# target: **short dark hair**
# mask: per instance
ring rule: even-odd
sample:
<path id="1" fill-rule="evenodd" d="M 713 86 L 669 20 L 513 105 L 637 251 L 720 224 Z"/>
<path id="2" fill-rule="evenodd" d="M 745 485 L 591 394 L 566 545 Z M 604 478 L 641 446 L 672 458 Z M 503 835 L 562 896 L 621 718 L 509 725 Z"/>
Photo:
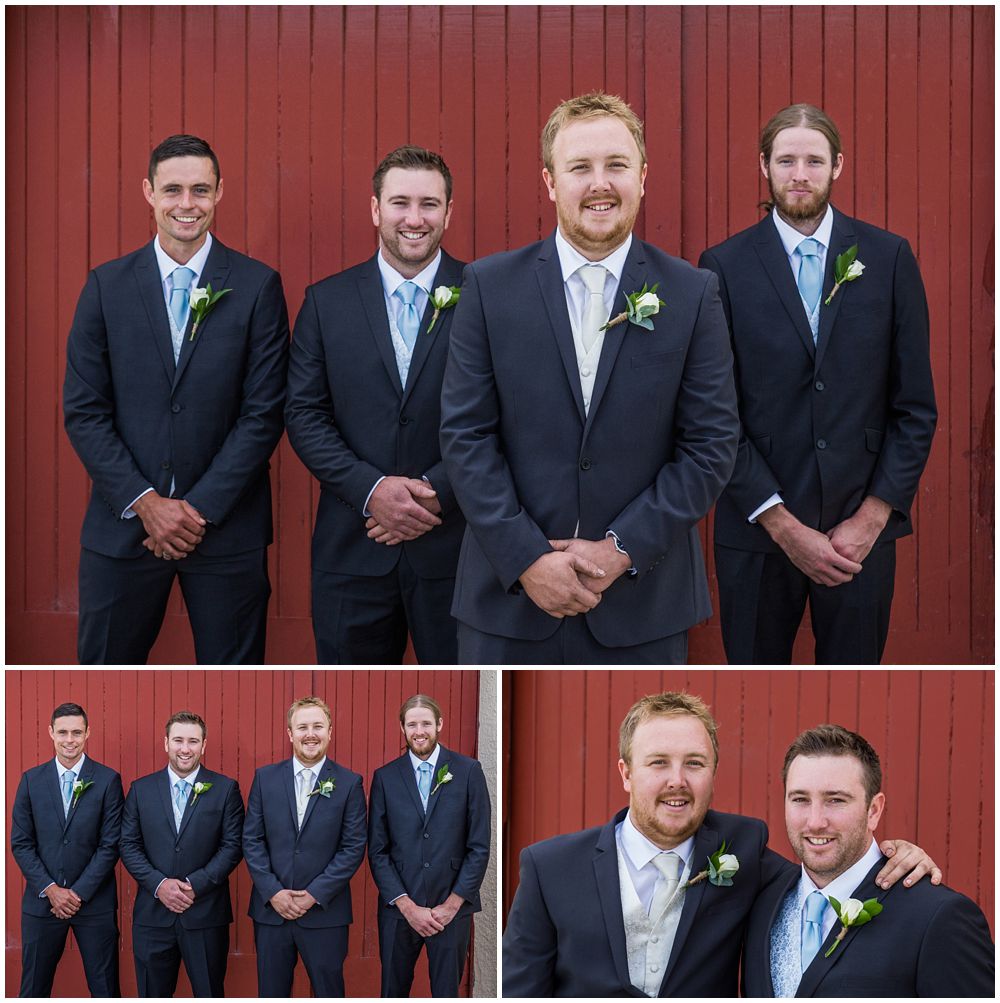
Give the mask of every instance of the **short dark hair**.
<path id="1" fill-rule="evenodd" d="M 862 736 L 839 725 L 823 724 L 802 733 L 793 741 L 786 754 L 782 770 L 783 785 L 787 786 L 787 776 L 792 761 L 799 756 L 853 756 L 860 762 L 863 772 L 863 780 L 868 804 L 882 788 L 882 772 L 879 757 L 873 748 Z"/>
<path id="2" fill-rule="evenodd" d="M 380 199 L 385 175 L 393 168 L 400 168 L 408 170 L 437 170 L 444 179 L 446 194 L 446 202 L 451 202 L 453 185 L 451 174 L 443 158 L 437 153 L 415 145 L 406 144 L 395 149 L 385 156 L 376 169 L 372 179 L 373 191 L 376 199 Z"/>
<path id="3" fill-rule="evenodd" d="M 406 714 L 410 709 L 417 708 L 425 708 L 431 711 L 434 717 L 435 722 L 442 720 L 443 718 L 440 707 L 435 700 L 424 694 L 417 694 L 407 699 L 400 707 L 399 718 L 401 725 L 405 725 L 405 718 Z"/>
<path id="4" fill-rule="evenodd" d="M 201 729 L 203 742 L 205 740 L 207 733 L 205 722 L 198 714 L 185 710 L 174 713 L 166 723 L 165 730 L 165 735 L 169 738 L 170 727 L 174 724 L 193 724 L 198 725 Z"/>
<path id="5" fill-rule="evenodd" d="M 186 134 L 176 134 L 165 139 L 151 152 L 148 170 L 148 180 L 152 186 L 158 163 L 173 158 L 190 156 L 207 158 L 211 160 L 217 184 L 221 176 L 219 163 L 216 155 L 207 141 L 195 136 Z"/>
<path id="6" fill-rule="evenodd" d="M 83 708 L 78 704 L 70 702 L 59 704 L 53 711 L 51 717 L 50 726 L 53 725 L 56 719 L 62 717 L 76 716 L 83 717 L 85 723 L 85 727 L 89 727 L 87 715 Z"/>

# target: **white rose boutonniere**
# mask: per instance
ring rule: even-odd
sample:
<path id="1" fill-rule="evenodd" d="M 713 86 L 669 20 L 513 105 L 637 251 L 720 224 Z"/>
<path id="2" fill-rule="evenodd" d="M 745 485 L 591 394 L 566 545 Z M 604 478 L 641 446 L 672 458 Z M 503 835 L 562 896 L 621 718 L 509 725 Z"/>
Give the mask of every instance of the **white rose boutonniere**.
<path id="1" fill-rule="evenodd" d="M 86 790 L 93 785 L 94 781 L 85 781 L 77 779 L 74 783 L 73 782 L 71 807 L 74 807 Z"/>
<path id="2" fill-rule="evenodd" d="M 694 877 L 689 880 L 684 887 L 690 887 L 706 879 L 712 884 L 721 887 L 733 886 L 732 877 L 738 872 L 740 865 L 738 859 L 734 854 L 726 853 L 727 845 L 724 840 L 719 849 L 708 858 L 706 869 L 701 871 Z"/>
<path id="3" fill-rule="evenodd" d="M 460 296 L 460 287 L 442 285 L 434 289 L 431 298 L 434 308 L 434 313 L 430 324 L 428 328 L 428 334 L 432 330 L 441 312 L 454 306 L 458 303 Z"/>
<path id="4" fill-rule="evenodd" d="M 825 952 L 824 957 L 829 957 L 844 938 L 851 927 L 860 926 L 869 922 L 883 910 L 883 906 L 874 898 L 863 901 L 851 898 L 842 904 L 830 895 L 828 900 L 842 923 L 842 927 L 830 948 Z"/>
<path id="5" fill-rule="evenodd" d="M 208 783 L 196 782 L 193 786 L 193 796 L 191 802 L 192 806 L 195 804 L 199 796 L 210 790 L 213 785 L 212 783 Z"/>
<path id="6" fill-rule="evenodd" d="M 446 763 L 437 771 L 435 787 L 430 792 L 431 797 L 437 790 L 442 785 L 450 782 L 454 779 L 449 770 L 448 764 Z"/>
<path id="7" fill-rule="evenodd" d="M 856 244 L 837 257 L 835 264 L 835 285 L 823 304 L 828 306 L 841 286 L 846 283 L 854 281 L 862 275 L 865 265 L 857 259 L 858 245 Z"/>
<path id="8" fill-rule="evenodd" d="M 307 795 L 307 798 L 318 794 L 323 797 L 329 798 L 335 789 L 335 781 L 332 779 L 326 779 L 319 782 L 316 788 Z"/>
<path id="9" fill-rule="evenodd" d="M 610 320 L 601 330 L 606 330 L 626 321 L 651 331 L 655 326 L 650 318 L 658 314 L 660 307 L 667 305 L 656 294 L 659 283 L 655 283 L 652 288 L 647 288 L 646 283 L 641 290 L 626 295 L 626 310 Z"/>
<path id="10" fill-rule="evenodd" d="M 198 287 L 193 290 L 190 297 L 190 308 L 195 318 L 189 340 L 193 341 L 202 322 L 221 297 L 233 289 L 224 289 L 214 293 L 210 283 L 205 287 Z"/>

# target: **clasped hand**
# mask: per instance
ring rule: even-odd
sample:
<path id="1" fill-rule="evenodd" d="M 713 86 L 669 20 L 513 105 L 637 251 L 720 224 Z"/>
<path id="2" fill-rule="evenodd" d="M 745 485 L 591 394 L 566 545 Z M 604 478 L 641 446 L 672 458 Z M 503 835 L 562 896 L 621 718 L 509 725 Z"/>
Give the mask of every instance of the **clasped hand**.
<path id="1" fill-rule="evenodd" d="M 141 520 L 148 535 L 142 544 L 157 557 L 175 560 L 183 559 L 199 545 L 205 533 L 206 519 L 184 499 L 165 498 L 154 492 L 148 492 L 136 501 L 132 507 Z"/>
<path id="2" fill-rule="evenodd" d="M 71 889 L 52 884 L 44 891 L 51 905 L 51 911 L 57 918 L 66 920 L 72 918 L 79 910 L 82 904 L 81 898 Z"/>
<path id="3" fill-rule="evenodd" d="M 604 591 L 629 568 L 629 559 L 615 548 L 612 538 L 599 541 L 577 539 L 548 541 L 553 550 L 541 556 L 520 575 L 520 582 L 530 599 L 543 611 L 556 618 L 562 618 L 590 611 L 598 605 Z"/>
<path id="4" fill-rule="evenodd" d="M 413 540 L 441 524 L 441 506 L 433 487 L 427 482 L 421 479 L 398 476 L 387 476 L 376 487 L 368 502 L 368 509 L 371 513 L 365 524 L 368 537 L 379 543 L 395 546 L 405 540 Z"/>
<path id="5" fill-rule="evenodd" d="M 271 897 L 270 903 L 278 914 L 287 920 L 296 920 L 305 914 L 317 901 L 308 891 L 283 889 Z"/>
<path id="6" fill-rule="evenodd" d="M 195 902 L 195 894 L 192 887 L 188 882 L 172 878 L 167 878 L 162 881 L 157 889 L 156 896 L 165 907 L 172 912 L 179 914 L 187 910 Z"/>

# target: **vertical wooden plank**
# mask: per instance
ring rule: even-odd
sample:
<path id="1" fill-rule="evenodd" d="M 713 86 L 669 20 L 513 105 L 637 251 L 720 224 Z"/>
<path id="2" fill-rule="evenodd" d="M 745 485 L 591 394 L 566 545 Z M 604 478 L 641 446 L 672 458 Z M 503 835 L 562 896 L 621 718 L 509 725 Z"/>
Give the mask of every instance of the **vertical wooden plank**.
<path id="1" fill-rule="evenodd" d="M 205 138 L 214 149 L 215 143 L 215 61 L 218 48 L 216 40 L 216 7 L 207 5 L 188 5 L 183 8 L 181 33 L 183 58 L 184 86 L 182 113 L 183 132 Z"/>
<path id="2" fill-rule="evenodd" d="M 728 18 L 724 7 L 714 6 L 708 8 L 706 14 L 706 64 L 707 86 L 705 96 L 705 116 L 708 123 L 703 167 L 707 192 L 705 210 L 707 245 L 711 246 L 729 237 L 728 205 L 729 155 L 727 142 L 729 115 L 728 110 L 728 94 L 730 89 L 729 66 Z"/>
<path id="3" fill-rule="evenodd" d="M 91 116 L 102 127 L 102 136 L 92 138 L 92 151 L 96 152 L 95 139 L 112 157 L 104 166 L 92 196 L 95 215 L 94 229 L 105 226 L 109 220 L 120 218 L 118 240 L 106 253 L 95 257 L 92 263 L 96 264 L 134 250 L 151 239 L 155 232 L 151 210 L 143 195 L 142 180 L 147 176 L 150 153 L 167 136 L 180 132 L 180 115 L 150 116 L 155 102 L 158 106 L 158 92 L 154 94 L 152 50 L 157 41 L 167 45 L 160 33 L 154 41 L 152 8 L 121 8 L 121 19 L 111 64 L 115 71 L 114 77 L 101 81 L 99 92 L 95 87 Z M 179 80 L 175 72 L 169 79 L 166 89 L 180 97 Z M 107 199 L 115 201 L 114 215 L 103 216 Z M 92 56 L 91 64 L 98 78 L 102 72 Z M 109 136 L 117 137 L 118 148 L 106 141 Z M 176 50 L 173 38 L 169 44 L 170 51 Z M 117 184 L 109 186 L 111 178 L 117 179 Z M 171 25 L 157 26 L 171 31 Z"/>
<path id="4" fill-rule="evenodd" d="M 682 6 L 681 22 L 682 86 L 684 98 L 681 103 L 681 148 L 680 183 L 682 229 L 681 252 L 688 260 L 697 262 L 699 256 L 710 244 L 707 231 L 707 202 L 708 198 L 707 155 L 709 120 L 706 109 L 708 87 L 707 32 L 707 7 L 700 5 Z M 694 643 L 695 635 L 688 639 Z"/>
<path id="5" fill-rule="evenodd" d="M 729 194 L 728 233 L 735 233 L 755 223 L 761 217 L 757 208 L 759 169 L 755 169 L 760 125 L 758 121 L 760 57 L 760 28 L 757 7 L 730 8 L 729 15 L 730 62 L 730 95 L 727 145 L 730 152 L 728 190 Z"/>
<path id="6" fill-rule="evenodd" d="M 921 704 L 918 763 L 919 791 L 917 837 L 913 838 L 937 860 L 949 861 L 948 833 L 953 801 L 963 796 L 949 787 L 951 748 L 952 744 L 953 684 L 952 673 L 941 671 L 926 671 L 920 674 Z"/>
<path id="7" fill-rule="evenodd" d="M 889 673 L 889 691 L 892 713 L 888 716 L 888 737 L 883 749 L 879 749 L 884 775 L 893 777 L 894 788 L 909 795 L 887 806 L 882 832 L 906 834 L 906 838 L 916 841 L 920 838 L 918 824 L 920 815 L 918 799 L 912 793 L 920 790 L 918 748 L 915 740 L 918 735 L 921 717 L 920 672 L 899 670 Z"/>
<path id="8" fill-rule="evenodd" d="M 282 208 L 278 170 L 278 110 L 275 96 L 278 91 L 278 47 L 274 44 L 278 29 L 278 15 L 274 7 L 251 7 L 247 14 L 247 65 L 253 69 L 247 75 L 247 121 L 246 140 L 249 154 L 246 166 L 246 195 L 248 208 L 247 217 L 247 253 L 281 270 L 278 223 Z"/>
<path id="9" fill-rule="evenodd" d="M 504 8 L 493 6 L 475 7 L 473 15 L 473 37 L 475 68 L 474 83 L 475 104 L 474 143 L 476 174 L 474 201 L 476 226 L 475 255 L 479 257 L 505 249 L 507 207 L 496 195 L 496 189 L 480 173 L 480 165 L 500 165 L 505 163 L 507 128 L 505 106 L 496 96 L 505 92 L 504 46 L 493 43 L 495 39 L 503 40 L 506 30 Z"/>
<path id="10" fill-rule="evenodd" d="M 860 100 L 856 101 L 853 113 L 855 117 L 854 142 L 849 153 L 855 185 L 855 212 L 858 217 L 874 225 L 884 228 L 887 184 L 886 167 L 887 66 L 886 59 L 886 9 L 880 6 L 855 7 L 856 87 Z"/>
<path id="11" fill-rule="evenodd" d="M 605 37 L 605 9 L 597 6 L 572 5 L 570 14 L 572 39 L 571 58 L 573 95 L 577 95 L 605 89 L 604 56 L 606 42 Z"/>
<path id="12" fill-rule="evenodd" d="M 792 36 L 791 61 L 792 103 L 808 102 L 823 108 L 825 97 L 823 86 L 823 74 L 826 52 L 823 33 L 823 7 L 797 5 L 792 8 Z"/>
<path id="13" fill-rule="evenodd" d="M 473 8 L 466 6 L 448 6 L 442 10 L 441 75 L 442 101 L 440 153 L 448 165 L 456 184 L 455 194 L 457 207 L 449 227 L 447 245 L 449 252 L 463 260 L 472 260 L 475 253 L 476 216 L 474 211 L 476 167 L 473 138 L 473 125 L 475 113 L 475 96 L 468 82 L 473 78 Z"/>
<path id="14" fill-rule="evenodd" d="M 245 6 L 216 6 L 214 10 L 215 45 L 211 68 L 215 71 L 211 93 L 213 104 L 211 113 L 212 134 L 209 140 L 220 162 L 220 171 L 224 184 L 224 196 L 216 208 L 214 231 L 224 243 L 244 253 L 247 246 L 247 222 L 248 212 L 246 185 L 247 162 L 251 155 L 247 141 L 247 112 L 246 103 L 247 71 L 246 58 L 247 14 Z"/>
<path id="15" fill-rule="evenodd" d="M 375 13 L 375 33 L 379 54 L 391 54 L 391 58 L 376 58 L 374 67 L 376 95 L 376 160 L 403 143 L 409 141 L 409 108 L 410 96 L 408 86 L 411 53 L 408 30 L 408 8 L 401 5 L 379 5 Z"/>
<path id="16" fill-rule="evenodd" d="M 550 111 L 540 106 L 538 71 L 539 62 L 538 11 L 534 6 L 519 5 L 508 8 L 507 17 L 506 52 L 508 107 L 518 112 L 508 117 L 508 160 L 506 174 L 507 205 L 519 207 L 513 212 L 508 212 L 506 223 L 506 247 L 515 248 L 537 240 L 548 228 L 548 213 L 545 208 L 549 203 L 541 178 L 540 133 Z M 473 205 L 469 202 L 465 210 L 471 214 Z"/>
<path id="17" fill-rule="evenodd" d="M 442 103 L 441 58 L 441 33 L 442 13 L 440 7 L 408 7 L 407 47 L 411 60 L 408 77 L 403 84 L 408 90 L 409 118 L 404 131 L 411 142 L 439 153 L 441 136 L 440 127 Z"/>
<path id="18" fill-rule="evenodd" d="M 842 174 L 836 183 L 836 206 L 851 217 L 855 214 L 855 184 L 856 174 L 853 151 L 857 148 L 854 119 L 859 102 L 856 98 L 855 85 L 857 70 L 855 59 L 855 43 L 857 36 L 855 17 L 857 8 L 845 5 L 827 5 L 822 8 L 824 52 L 833 56 L 823 61 L 823 108 L 838 126 L 844 147 L 848 152 Z"/>

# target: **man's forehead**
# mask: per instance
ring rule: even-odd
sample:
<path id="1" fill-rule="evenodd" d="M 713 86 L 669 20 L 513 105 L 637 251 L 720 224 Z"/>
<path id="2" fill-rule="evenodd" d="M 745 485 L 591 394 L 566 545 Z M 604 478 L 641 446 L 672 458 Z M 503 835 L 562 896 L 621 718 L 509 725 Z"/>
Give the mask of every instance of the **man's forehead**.
<path id="1" fill-rule="evenodd" d="M 292 716 L 292 727 L 296 726 L 313 725 L 318 723 L 324 726 L 329 724 L 326 714 L 322 710 L 318 709 L 300 709 L 294 712 Z"/>
<path id="2" fill-rule="evenodd" d="M 217 180 L 213 163 L 209 157 L 193 156 L 172 157 L 161 161 L 156 165 L 154 173 L 154 183 L 161 185 L 184 183 L 206 183 L 215 184 Z"/>
<path id="3" fill-rule="evenodd" d="M 54 731 L 67 730 L 78 730 L 85 731 L 87 726 L 83 717 L 79 716 L 63 716 L 55 719 L 51 726 Z"/>

